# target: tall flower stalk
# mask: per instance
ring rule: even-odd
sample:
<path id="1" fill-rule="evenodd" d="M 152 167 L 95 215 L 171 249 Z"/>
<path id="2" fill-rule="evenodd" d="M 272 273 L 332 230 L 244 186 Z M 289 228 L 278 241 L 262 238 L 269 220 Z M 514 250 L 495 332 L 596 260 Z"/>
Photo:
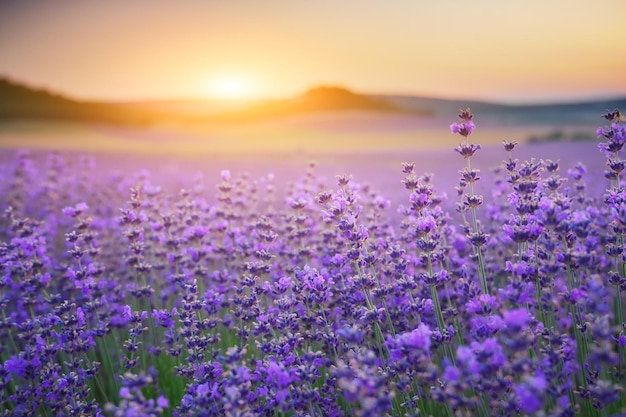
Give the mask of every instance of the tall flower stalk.
<path id="1" fill-rule="evenodd" d="M 474 252 L 478 262 L 478 270 L 481 287 L 483 294 L 489 294 L 482 248 L 487 244 L 488 239 L 488 235 L 481 231 L 476 211 L 477 207 L 481 205 L 483 201 L 483 196 L 475 194 L 474 185 L 480 179 L 479 175 L 480 171 L 471 167 L 471 159 L 481 146 L 469 142 L 469 137 L 476 127 L 473 121 L 473 115 L 469 108 L 459 111 L 459 117 L 462 123 L 452 123 L 450 127 L 452 133 L 460 135 L 463 139 L 460 145 L 454 150 L 463 156 L 466 162 L 466 166 L 461 172 L 461 180 L 460 184 L 463 189 L 467 187 L 468 191 L 463 193 L 462 200 L 459 211 L 463 214 L 469 211 L 471 215 L 471 225 L 463 215 L 466 222 L 466 234 L 474 248 Z"/>
<path id="2" fill-rule="evenodd" d="M 616 108 L 613 112 L 608 112 L 603 116 L 611 125 L 597 129 L 597 136 L 604 141 L 599 144 L 600 150 L 604 152 L 607 158 L 605 176 L 609 180 L 610 184 L 605 200 L 611 214 L 611 221 L 610 225 L 613 231 L 613 235 L 607 244 L 606 253 L 613 258 L 614 270 L 609 272 L 609 283 L 615 287 L 615 293 L 613 299 L 614 327 L 616 334 L 614 338 L 617 343 L 619 352 L 619 365 L 621 372 L 625 372 L 626 366 L 626 341 L 624 319 L 625 320 L 623 295 L 626 290 L 626 250 L 625 246 L 626 226 L 626 189 L 623 185 L 622 175 L 626 169 L 626 161 L 622 159 L 621 153 L 626 143 L 626 126 L 621 123 L 621 112 Z"/>

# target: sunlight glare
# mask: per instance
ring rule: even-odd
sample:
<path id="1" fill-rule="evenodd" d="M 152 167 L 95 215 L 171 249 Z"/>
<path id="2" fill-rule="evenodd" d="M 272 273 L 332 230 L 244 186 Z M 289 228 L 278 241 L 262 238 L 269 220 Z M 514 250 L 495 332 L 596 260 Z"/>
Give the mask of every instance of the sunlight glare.
<path id="1" fill-rule="evenodd" d="M 207 89 L 206 94 L 214 98 L 225 99 L 242 99 L 251 98 L 253 92 L 249 80 L 242 77 L 232 75 L 234 76 L 224 76 L 212 79 Z"/>

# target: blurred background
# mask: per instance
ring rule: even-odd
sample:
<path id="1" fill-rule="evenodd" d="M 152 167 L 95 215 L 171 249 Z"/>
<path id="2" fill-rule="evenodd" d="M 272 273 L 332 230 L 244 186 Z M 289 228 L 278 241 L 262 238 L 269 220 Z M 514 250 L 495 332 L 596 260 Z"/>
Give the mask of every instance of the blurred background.
<path id="1" fill-rule="evenodd" d="M 169 175 L 190 167 L 213 175 L 225 167 L 256 172 L 304 170 L 306 161 L 317 160 L 328 175 L 349 171 L 385 185 L 398 184 L 400 161 L 417 160 L 419 172 L 431 171 L 454 179 L 464 162 L 453 151 L 459 140 L 449 130 L 459 108 L 471 107 L 478 127 L 471 138 L 485 150 L 475 158 L 485 170 L 506 156 L 499 146 L 503 139 L 522 142 L 524 155 L 563 160 L 566 165 L 580 159 L 601 166 L 603 158 L 595 148 L 595 130 L 604 111 L 617 107 L 626 110 L 626 28 L 623 24 L 626 2 L 619 0 L 530 0 L 523 2 L 503 2 L 495 0 L 421 2 L 409 0 L 379 1 L 201 1 L 136 0 L 131 2 L 16 0 L 0 0 L 0 157 L 4 162 L 14 157 L 16 149 L 95 155 L 103 167 L 137 169 L 147 167 Z"/>

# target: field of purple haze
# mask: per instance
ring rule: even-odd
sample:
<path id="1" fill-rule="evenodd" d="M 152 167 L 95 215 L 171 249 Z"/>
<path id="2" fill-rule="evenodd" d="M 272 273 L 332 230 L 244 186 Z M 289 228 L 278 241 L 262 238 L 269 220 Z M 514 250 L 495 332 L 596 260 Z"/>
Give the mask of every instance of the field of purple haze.
<path id="1" fill-rule="evenodd" d="M 470 416 L 616 416 L 626 414 L 626 340 L 624 323 L 626 200 L 621 152 L 626 140 L 626 126 L 615 111 L 604 116 L 608 125 L 598 130 L 598 141 L 477 147 L 472 113 L 463 110 L 451 128 L 460 143 L 456 150 L 320 155 L 316 164 L 299 157 L 169 161 L 152 158 L 4 151 L 0 156 L 0 410 L 2 416 Z"/>

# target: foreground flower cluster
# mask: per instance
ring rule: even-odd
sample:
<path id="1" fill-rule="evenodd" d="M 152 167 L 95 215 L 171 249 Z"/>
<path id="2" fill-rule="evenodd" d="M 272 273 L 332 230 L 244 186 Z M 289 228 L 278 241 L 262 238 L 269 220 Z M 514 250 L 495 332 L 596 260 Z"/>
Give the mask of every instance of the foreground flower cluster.
<path id="1" fill-rule="evenodd" d="M 549 415 L 554 416 L 612 416 L 626 413 L 626 349 L 624 298 L 626 287 L 626 199 L 621 152 L 626 140 L 626 130 L 617 111 L 605 115 L 609 125 L 598 130 L 600 149 L 607 156 L 607 193 L 600 198 L 586 194 L 585 169 L 580 165 L 562 172 L 558 162 L 514 159 L 515 142 L 505 142 L 502 167 L 485 179 L 470 163 L 479 146 L 469 142 L 476 125 L 468 108 L 450 128 L 462 141 L 456 150 L 465 161 L 458 184 L 456 211 L 428 175 L 418 176 L 414 164 L 404 163 L 398 177 L 405 189 L 404 203 L 396 210 L 385 197 L 343 175 L 331 189 L 316 177 L 314 165 L 287 190 L 275 190 L 272 178 L 234 178 L 225 170 L 215 192 L 196 179 L 176 196 L 158 188 L 144 172 L 129 182 L 121 177 L 95 188 L 89 159 L 70 167 L 58 154 L 49 155 L 47 167 L 36 170 L 28 153 L 21 153 L 1 181 L 0 262 L 0 415 L 11 416 L 475 416 Z M 477 181 L 492 182 L 491 196 L 477 195 Z"/>

